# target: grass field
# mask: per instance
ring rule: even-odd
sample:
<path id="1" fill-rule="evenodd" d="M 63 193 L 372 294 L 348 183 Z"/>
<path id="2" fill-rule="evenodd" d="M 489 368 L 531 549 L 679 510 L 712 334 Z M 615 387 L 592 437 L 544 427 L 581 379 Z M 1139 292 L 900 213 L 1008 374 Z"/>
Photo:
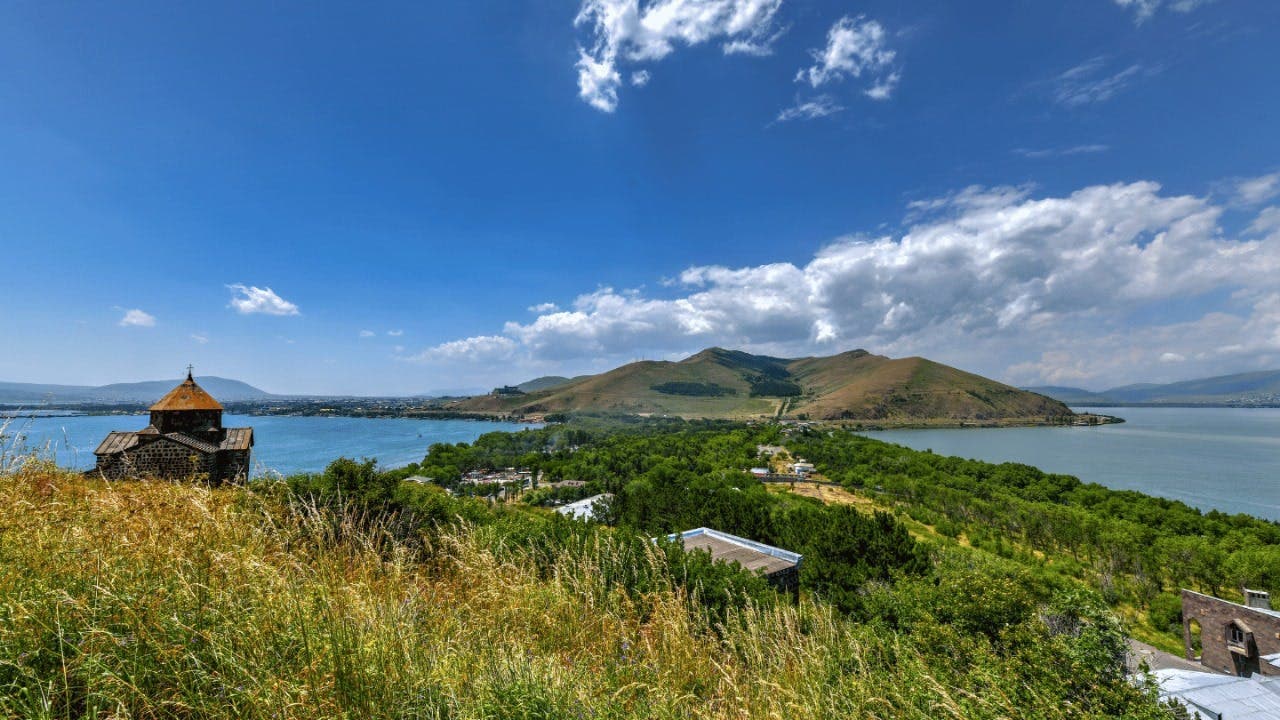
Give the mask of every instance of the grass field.
<path id="1" fill-rule="evenodd" d="M 456 526 L 406 541 L 393 539 L 386 524 L 292 504 L 279 488 L 211 489 L 159 482 L 102 483 L 35 463 L 0 477 L 0 501 L 8 510 L 0 521 L 0 716 L 19 718 L 1006 718 L 1095 717 L 1087 706 L 1062 701 L 1061 687 L 1027 670 L 1026 658 L 1006 657 L 987 644 L 935 627 L 919 638 L 847 621 L 809 599 L 764 610 L 746 605 L 712 628 L 673 580 L 637 597 L 601 580 L 603 566 L 616 560 L 606 532 L 590 548 L 561 551 L 546 568 L 491 527 Z"/>

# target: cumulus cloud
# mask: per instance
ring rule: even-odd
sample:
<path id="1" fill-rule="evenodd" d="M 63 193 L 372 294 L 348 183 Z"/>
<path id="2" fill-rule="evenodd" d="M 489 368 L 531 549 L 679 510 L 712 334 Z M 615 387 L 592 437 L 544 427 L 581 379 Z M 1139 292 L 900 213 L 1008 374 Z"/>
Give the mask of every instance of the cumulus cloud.
<path id="1" fill-rule="evenodd" d="M 528 307 L 528 311 L 535 313 L 546 313 L 560 310 L 557 304 L 553 302 L 544 302 Z"/>
<path id="2" fill-rule="evenodd" d="M 859 346 L 892 355 L 923 354 L 1018 383 L 1157 380 L 1157 373 L 1249 367 L 1280 356 L 1280 296 L 1273 281 L 1280 271 L 1280 228 L 1249 239 L 1227 238 L 1218 222 L 1225 209 L 1204 197 L 1166 194 L 1154 181 L 1091 186 L 1061 197 L 1034 197 L 1029 188 L 972 188 L 910 205 L 906 230 L 890 235 L 851 235 L 829 243 L 804 264 L 778 263 L 747 267 L 701 266 L 687 268 L 661 296 L 604 287 L 579 296 L 570 309 L 545 312 L 529 322 L 507 322 L 501 335 L 478 336 L 435 346 L 415 358 L 423 362 L 583 364 L 669 356 L 715 344 L 786 355 L 833 352 Z M 1231 298 L 1192 320 L 1152 321 L 1171 300 L 1223 294 Z M 1146 320 L 1135 320 L 1135 311 L 1144 309 Z"/>
<path id="3" fill-rule="evenodd" d="M 229 306 L 241 314 L 264 314 L 280 316 L 300 315 L 298 306 L 280 297 L 270 288 L 262 288 L 240 284 L 232 284 L 227 286 L 231 291 L 233 295 Z"/>
<path id="4" fill-rule="evenodd" d="M 517 348 L 517 343 L 509 338 L 501 336 L 478 336 L 443 343 L 427 349 L 416 355 L 402 359 L 414 362 L 437 362 L 444 361 L 489 362 L 510 358 Z"/>
<path id="5" fill-rule="evenodd" d="M 387 335 L 391 337 L 399 337 L 404 335 L 404 331 L 400 329 L 393 330 L 388 330 Z"/>
<path id="6" fill-rule="evenodd" d="M 588 40 L 585 47 L 580 47 L 577 67 L 580 98 L 602 112 L 614 112 L 618 103 L 618 91 L 622 83 L 621 65 L 660 61 L 681 46 L 694 46 L 718 39 L 725 40 L 722 49 L 725 54 L 767 54 L 774 37 L 773 19 L 783 0 L 598 0 L 584 0 L 575 21 L 575 26 L 586 29 Z M 639 70 L 631 76 L 634 85 L 643 85 L 649 81 L 648 70 Z"/>
<path id="7" fill-rule="evenodd" d="M 890 98 L 900 79 L 900 73 L 894 72 L 878 80 L 869 88 L 863 92 L 868 97 L 875 100 L 886 100 Z"/>
<path id="8" fill-rule="evenodd" d="M 153 327 L 156 323 L 156 318 L 152 315 L 140 309 L 127 309 L 118 324 L 123 327 Z"/>
<path id="9" fill-rule="evenodd" d="M 889 91 L 880 91 L 885 97 L 897 82 L 897 73 L 879 76 L 889 71 L 896 54 L 887 44 L 887 33 L 879 22 L 867 19 L 863 16 L 843 16 L 829 29 L 826 46 L 822 49 L 810 51 L 816 64 L 797 72 L 796 82 L 804 82 L 815 88 L 850 77 L 859 78 L 866 74 L 876 78 L 875 87 L 887 86 Z"/>
<path id="10" fill-rule="evenodd" d="M 1276 232 L 1280 232 L 1280 207 L 1270 207 L 1263 210 L 1254 220 L 1250 225 L 1248 229 L 1249 234 L 1261 235 Z"/>
<path id="11" fill-rule="evenodd" d="M 777 115 L 775 122 L 785 122 L 798 119 L 809 120 L 829 116 L 840 112 L 844 109 L 829 95 L 821 95 L 809 100 L 803 100 L 797 99 L 796 104 L 783 110 Z"/>
<path id="12" fill-rule="evenodd" d="M 1053 80 L 1053 100 L 1063 106 L 1073 108 L 1100 103 L 1109 100 L 1129 86 L 1134 79 L 1144 72 L 1144 67 L 1136 63 L 1115 71 L 1110 60 L 1104 56 L 1097 56 L 1063 72 Z"/>
<path id="13" fill-rule="evenodd" d="M 1258 205 L 1280 195 L 1280 171 L 1256 177 L 1238 180 L 1235 187 L 1236 198 L 1240 204 L 1249 205 Z"/>
<path id="14" fill-rule="evenodd" d="M 373 337 L 377 334 L 370 330 L 365 329 L 358 332 L 359 338 L 366 338 Z"/>

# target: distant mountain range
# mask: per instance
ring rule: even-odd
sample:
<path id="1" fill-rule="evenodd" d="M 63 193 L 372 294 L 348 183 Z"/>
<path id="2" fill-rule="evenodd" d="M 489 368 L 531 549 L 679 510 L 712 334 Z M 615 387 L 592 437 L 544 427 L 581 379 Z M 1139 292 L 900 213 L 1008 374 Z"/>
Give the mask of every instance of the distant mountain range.
<path id="1" fill-rule="evenodd" d="M 43 404 L 78 404 L 85 403 L 124 404 L 153 403 L 183 380 L 182 379 L 162 380 L 92 386 L 64 385 L 0 382 L 0 403 L 32 405 Z M 196 382 L 221 402 L 234 402 L 269 399 L 275 396 L 241 381 L 213 376 L 196 377 Z"/>
<path id="2" fill-rule="evenodd" d="M 1073 387 L 1053 386 L 1031 387 L 1024 389 L 1074 405 L 1213 405 L 1280 406 L 1280 369 L 1189 380 L 1165 384 L 1133 384 L 1096 392 Z"/>
<path id="3" fill-rule="evenodd" d="M 1063 403 L 919 357 L 895 359 L 856 350 L 829 357 L 777 358 L 711 347 L 679 362 L 647 361 L 632 363 L 601 374 L 575 378 L 547 377 L 518 386 L 451 404 L 455 410 L 485 413 L 545 414 L 559 412 L 599 412 L 741 419 L 773 417 L 864 420 L 894 422 L 935 421 L 1047 421 L 1072 415 Z"/>

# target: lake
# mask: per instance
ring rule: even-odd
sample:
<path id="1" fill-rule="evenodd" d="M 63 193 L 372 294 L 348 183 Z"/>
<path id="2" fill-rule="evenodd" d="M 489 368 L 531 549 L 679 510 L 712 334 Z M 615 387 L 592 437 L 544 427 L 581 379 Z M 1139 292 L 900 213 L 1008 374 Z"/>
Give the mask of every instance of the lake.
<path id="1" fill-rule="evenodd" d="M 470 442 L 487 432 L 519 430 L 539 425 L 467 420 L 439 420 L 329 417 L 249 416 L 226 414 L 223 424 L 228 427 L 254 426 L 253 474 L 257 476 L 269 471 L 285 474 L 319 471 L 338 456 L 377 458 L 381 467 L 397 467 L 420 461 L 432 443 Z M 146 415 L 133 416 L 87 416 L 22 418 L 13 420 L 6 432 L 13 436 L 22 435 L 28 448 L 51 449 L 60 465 L 86 470 L 94 465 L 93 451 L 110 430 L 140 430 L 149 422 Z M 10 449 L 10 439 L 4 442 L 3 449 Z"/>
<path id="2" fill-rule="evenodd" d="M 993 462 L 1013 461 L 1033 465 L 1049 472 L 1068 474 L 1115 489 L 1128 489 L 1182 501 L 1199 508 L 1244 513 L 1280 521 L 1280 408 L 1073 408 L 1123 417 L 1127 423 L 1092 427 L 1057 427 L 897 430 L 867 432 L 863 435 L 917 449 Z"/>

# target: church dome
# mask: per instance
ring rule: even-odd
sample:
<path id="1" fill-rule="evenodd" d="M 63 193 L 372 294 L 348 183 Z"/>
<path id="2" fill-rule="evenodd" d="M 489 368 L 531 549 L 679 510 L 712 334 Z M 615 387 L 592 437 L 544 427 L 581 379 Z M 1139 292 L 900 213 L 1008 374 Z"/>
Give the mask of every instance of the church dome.
<path id="1" fill-rule="evenodd" d="M 153 412 L 160 411 L 220 411 L 224 408 L 210 395 L 195 382 L 190 372 L 187 379 L 177 386 L 148 409 Z"/>

